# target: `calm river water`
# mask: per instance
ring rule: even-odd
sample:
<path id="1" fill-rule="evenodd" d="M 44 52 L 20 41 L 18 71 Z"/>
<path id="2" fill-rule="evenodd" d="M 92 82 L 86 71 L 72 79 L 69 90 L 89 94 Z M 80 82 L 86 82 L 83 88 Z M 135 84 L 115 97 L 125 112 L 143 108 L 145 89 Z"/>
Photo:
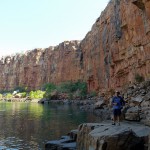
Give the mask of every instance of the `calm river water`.
<path id="1" fill-rule="evenodd" d="M 49 104 L 45 105 L 34 103 L 15 103 L 7 102 L 9 103 L 1 102 L 0 103 L 0 150 L 44 150 L 44 145 L 47 141 L 52 140 L 59 139 L 62 135 L 66 135 L 70 130 L 75 129 L 79 126 L 78 125 L 84 122 L 99 122 L 99 119 L 91 114 L 86 113 L 81 111 L 76 107 L 71 106 L 67 105 Z"/>

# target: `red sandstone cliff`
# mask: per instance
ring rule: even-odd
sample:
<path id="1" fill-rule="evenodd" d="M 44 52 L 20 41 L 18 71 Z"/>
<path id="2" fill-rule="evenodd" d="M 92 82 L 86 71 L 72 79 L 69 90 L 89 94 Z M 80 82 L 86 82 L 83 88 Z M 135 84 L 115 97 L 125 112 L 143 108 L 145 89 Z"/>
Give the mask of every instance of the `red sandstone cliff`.
<path id="1" fill-rule="evenodd" d="M 84 71 L 84 80 L 88 81 L 90 89 L 96 89 L 119 88 L 131 82 L 131 83 L 135 81 L 135 74 L 139 74 L 145 77 L 145 79 L 150 78 L 150 0 L 111 0 L 106 8 L 93 26 L 92 29 L 81 43 L 81 48 L 83 53 Z"/>
<path id="2" fill-rule="evenodd" d="M 0 62 L 0 89 L 11 89 L 17 86 L 26 86 L 31 89 L 39 89 L 44 83 L 51 82 L 58 84 L 61 82 L 70 80 L 74 81 L 79 79 L 87 81 L 90 90 L 101 90 L 115 88 L 119 88 L 135 81 L 135 75 L 137 74 L 141 75 L 146 79 L 150 78 L 150 0 L 111 0 L 106 8 L 101 15 L 96 21 L 91 30 L 81 42 L 77 41 L 64 42 L 55 47 L 50 47 L 46 49 L 36 49 L 25 54 L 2 58 Z"/>
<path id="3" fill-rule="evenodd" d="M 7 56 L 6 58 L 2 58 L 0 62 L 0 88 L 3 89 L 13 89 L 14 87 L 21 86 L 27 87 L 30 89 L 38 89 L 45 83 L 52 82 L 56 84 L 57 84 L 64 81 L 70 80 L 74 81 L 79 79 L 81 75 L 79 60 L 81 53 L 78 49 L 80 42 L 80 41 L 67 41 L 62 43 L 55 47 L 50 47 L 46 49 L 37 49 L 30 51 L 29 51 L 24 54 L 20 54 L 13 56 Z"/>

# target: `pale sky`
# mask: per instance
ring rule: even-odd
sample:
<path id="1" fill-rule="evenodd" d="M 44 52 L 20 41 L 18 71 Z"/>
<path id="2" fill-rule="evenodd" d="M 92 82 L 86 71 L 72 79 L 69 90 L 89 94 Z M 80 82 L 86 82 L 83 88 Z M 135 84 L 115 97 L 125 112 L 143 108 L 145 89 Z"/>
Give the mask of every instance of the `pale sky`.
<path id="1" fill-rule="evenodd" d="M 0 56 L 10 54 L 14 54 L 18 52 L 22 52 L 25 50 L 31 50 L 35 48 L 44 48 L 57 45 L 62 42 L 68 40 L 82 40 L 85 36 L 88 31 L 90 31 L 92 26 L 100 15 L 102 10 L 107 6 L 108 0 L 0 0 Z"/>

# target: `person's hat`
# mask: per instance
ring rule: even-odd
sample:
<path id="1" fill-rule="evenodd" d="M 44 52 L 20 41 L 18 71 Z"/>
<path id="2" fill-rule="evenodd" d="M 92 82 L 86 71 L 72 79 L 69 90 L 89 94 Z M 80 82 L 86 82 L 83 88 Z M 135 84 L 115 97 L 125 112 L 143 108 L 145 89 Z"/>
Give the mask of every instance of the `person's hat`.
<path id="1" fill-rule="evenodd" d="M 116 91 L 114 92 L 120 94 L 120 92 L 118 91 Z"/>

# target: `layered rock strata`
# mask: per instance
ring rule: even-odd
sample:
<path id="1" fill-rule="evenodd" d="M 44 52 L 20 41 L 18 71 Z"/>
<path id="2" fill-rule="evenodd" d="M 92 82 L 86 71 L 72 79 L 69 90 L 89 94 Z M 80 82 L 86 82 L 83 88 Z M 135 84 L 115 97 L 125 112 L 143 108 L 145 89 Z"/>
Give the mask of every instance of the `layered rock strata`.
<path id="1" fill-rule="evenodd" d="M 150 78 L 150 1 L 146 0 L 111 0 L 106 8 L 93 26 L 91 31 L 87 34 L 85 38 L 81 43 L 81 48 L 83 53 L 83 57 L 84 79 L 88 81 L 90 89 L 103 89 L 120 88 L 134 82 L 135 80 L 135 75 L 138 74 L 142 76 L 146 79 Z"/>
<path id="2" fill-rule="evenodd" d="M 8 90 L 18 86 L 28 87 L 28 89 L 39 89 L 41 88 L 43 84 L 51 82 L 57 84 L 66 81 L 74 81 L 80 79 L 81 75 L 80 70 L 80 66 L 79 61 L 81 53 L 82 52 L 78 51 L 78 47 L 80 43 L 80 41 L 67 41 L 62 43 L 55 47 L 50 47 L 46 49 L 35 49 L 31 51 L 28 51 L 24 54 L 18 54 L 14 56 L 7 56 L 6 58 L 2 58 L 0 61 L 0 76 L 1 74 L 0 83 L 0 89 L 3 89 Z"/>
<path id="3" fill-rule="evenodd" d="M 62 43 L 57 46 L 44 49 L 36 49 L 21 55 L 10 56 L 0 59 L 0 89 L 11 89 L 18 86 L 25 86 L 31 89 L 39 89 L 44 84 L 48 82 L 52 82 L 56 84 L 66 81 L 72 81 L 81 80 L 87 82 L 89 91 L 95 90 L 100 91 L 106 91 L 115 88 L 119 89 L 131 83 L 135 82 L 135 77 L 137 74 L 145 78 L 145 80 L 150 78 L 150 0 L 111 0 L 105 10 L 101 14 L 101 15 L 96 21 L 91 30 L 82 41 L 67 41 Z"/>

